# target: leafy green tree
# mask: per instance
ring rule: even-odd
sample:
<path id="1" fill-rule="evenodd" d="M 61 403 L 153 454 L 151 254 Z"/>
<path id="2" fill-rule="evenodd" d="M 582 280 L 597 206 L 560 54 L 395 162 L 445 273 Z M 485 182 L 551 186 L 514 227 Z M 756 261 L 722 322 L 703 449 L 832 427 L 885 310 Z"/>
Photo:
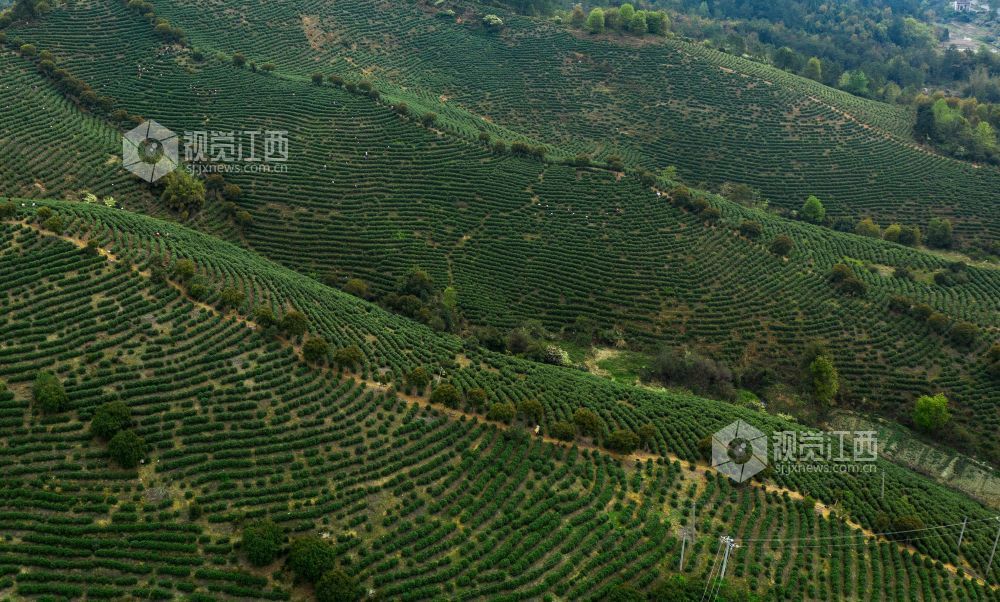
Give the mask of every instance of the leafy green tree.
<path id="1" fill-rule="evenodd" d="M 917 226 L 902 226 L 897 239 L 897 243 L 909 246 L 920 246 L 922 239 L 921 229 Z"/>
<path id="2" fill-rule="evenodd" d="M 833 362 L 828 355 L 819 355 L 813 360 L 809 366 L 809 371 L 812 383 L 812 392 L 816 400 L 821 404 L 828 405 L 832 403 L 839 389 L 839 375 Z"/>
<path id="3" fill-rule="evenodd" d="M 939 248 L 947 248 L 951 246 L 953 241 L 953 227 L 949 220 L 941 218 L 934 218 L 929 221 L 926 236 L 926 242 L 928 246 Z"/>
<path id="4" fill-rule="evenodd" d="M 370 288 L 367 282 L 359 278 L 351 278 L 344 284 L 344 291 L 354 296 L 364 299 L 368 299 L 370 296 Z"/>
<path id="5" fill-rule="evenodd" d="M 855 233 L 859 235 L 874 238 L 881 238 L 881 228 L 872 218 L 868 217 L 859 221 L 855 228 Z"/>
<path id="6" fill-rule="evenodd" d="M 241 53 L 235 53 L 232 57 L 232 62 L 236 67 L 241 68 L 245 66 L 247 61 L 246 57 Z"/>
<path id="7" fill-rule="evenodd" d="M 617 429 L 608 437 L 607 445 L 609 449 L 622 453 L 632 453 L 639 445 L 640 441 L 638 435 L 630 430 L 626 429 Z"/>
<path id="8" fill-rule="evenodd" d="M 900 224 L 891 224 L 883 231 L 882 238 L 887 241 L 894 242 L 898 243 L 902 227 Z"/>
<path id="9" fill-rule="evenodd" d="M 245 299 L 245 294 L 238 288 L 230 286 L 225 288 L 221 291 L 219 300 L 223 307 L 230 308 L 236 308 L 242 305 Z"/>
<path id="10" fill-rule="evenodd" d="M 815 224 L 820 224 L 824 222 L 826 215 L 826 210 L 819 198 L 813 195 L 810 195 L 805 202 L 802 208 L 802 216 L 808 221 Z"/>
<path id="11" fill-rule="evenodd" d="M 772 240 L 770 247 L 771 252 L 779 256 L 787 256 L 791 251 L 794 245 L 792 239 L 786 235 L 779 235 Z"/>
<path id="12" fill-rule="evenodd" d="M 866 97 L 870 95 L 870 91 L 869 87 L 870 83 L 868 76 L 860 69 L 855 69 L 843 73 L 838 81 L 838 86 L 842 89 L 854 95 Z"/>
<path id="13" fill-rule="evenodd" d="M 582 27 L 586 21 L 586 14 L 581 4 L 577 3 L 572 7 L 570 18 L 570 22 L 573 27 L 578 29 Z"/>
<path id="14" fill-rule="evenodd" d="M 4 203 L 0 203 L 0 219 L 9 219 L 14 217 L 17 213 L 17 209 L 15 203 L 10 201 Z"/>
<path id="15" fill-rule="evenodd" d="M 942 392 L 933 396 L 926 395 L 921 396 L 916 400 L 913 413 L 913 419 L 918 428 L 926 432 L 931 433 L 938 431 L 949 422 L 951 417 L 948 407 L 948 400 Z"/>
<path id="16" fill-rule="evenodd" d="M 109 440 L 120 431 L 129 427 L 131 423 L 131 417 L 130 410 L 126 404 L 120 401 L 116 401 L 103 404 L 96 410 L 92 418 L 90 428 L 92 435 L 105 440 Z"/>
<path id="17" fill-rule="evenodd" d="M 161 199 L 169 210 L 181 213 L 185 217 L 198 210 L 205 204 L 205 184 L 183 169 L 177 169 L 164 176 L 163 181 L 165 187 Z"/>
<path id="18" fill-rule="evenodd" d="M 516 416 L 516 409 L 514 404 L 510 402 L 498 402 L 491 405 L 488 411 L 487 416 L 489 419 L 501 422 L 510 422 Z"/>
<path id="19" fill-rule="evenodd" d="M 596 436 L 600 434 L 602 429 L 602 424 L 601 420 L 596 413 L 586 408 L 578 408 L 574 413 L 573 420 L 580 433 L 587 436 Z"/>
<path id="20" fill-rule="evenodd" d="M 343 368 L 352 369 L 356 366 L 360 365 L 363 360 L 363 354 L 360 348 L 356 345 L 339 348 L 334 352 L 333 359 L 334 363 Z"/>
<path id="21" fill-rule="evenodd" d="M 62 216 L 54 215 L 53 216 L 45 220 L 43 224 L 44 228 L 56 234 L 62 234 L 64 230 L 65 226 Z"/>
<path id="22" fill-rule="evenodd" d="M 48 413 L 59 413 L 69 408 L 69 399 L 59 379 L 53 374 L 49 372 L 39 372 L 36 376 L 32 389 L 33 399 L 34 403 L 38 405 L 43 412 Z"/>
<path id="23" fill-rule="evenodd" d="M 820 59 L 816 57 L 811 57 L 807 62 L 802 74 L 805 77 L 817 81 L 822 81 L 822 63 Z"/>
<path id="24" fill-rule="evenodd" d="M 273 327 L 276 323 L 276 317 L 270 306 L 259 306 L 254 310 L 253 317 L 253 321 L 262 329 L 267 329 Z"/>
<path id="25" fill-rule="evenodd" d="M 763 231 L 761 224 L 757 222 L 748 220 L 745 220 L 740 223 L 739 229 L 740 233 L 745 237 L 753 239 L 759 237 Z"/>
<path id="26" fill-rule="evenodd" d="M 626 26 L 630 22 L 636 11 L 633 5 L 629 3 L 623 3 L 619 8 L 619 15 L 620 15 L 622 24 Z"/>
<path id="27" fill-rule="evenodd" d="M 126 429 L 118 432 L 111 438 L 108 444 L 108 450 L 111 457 L 118 465 L 124 468 L 135 468 L 145 456 L 147 452 L 147 447 L 144 439 L 131 430 Z"/>
<path id="28" fill-rule="evenodd" d="M 536 424 L 540 423 L 544 416 L 544 408 L 538 400 L 534 399 L 528 399 L 517 402 L 516 406 L 517 414 L 522 418 Z"/>
<path id="29" fill-rule="evenodd" d="M 324 77 L 322 73 L 313 73 L 311 76 L 311 80 L 314 85 L 322 85 L 323 81 L 324 81 Z"/>
<path id="30" fill-rule="evenodd" d="M 325 363 L 330 353 L 330 347 L 326 340 L 321 337 L 310 337 L 303 345 L 303 356 L 306 361 L 312 363 Z"/>
<path id="31" fill-rule="evenodd" d="M 576 436 L 576 427 L 572 422 L 562 421 L 554 421 L 549 427 L 549 434 L 554 438 L 565 441 L 572 441 Z"/>
<path id="32" fill-rule="evenodd" d="M 332 545 L 317 536 L 303 536 L 292 541 L 288 558 L 288 565 L 298 578 L 314 584 L 321 579 L 323 575 L 335 567 L 336 557 L 336 552 Z"/>
<path id="33" fill-rule="evenodd" d="M 425 368 L 419 366 L 411 370 L 407 377 L 408 384 L 413 387 L 419 392 L 423 391 L 431 381 L 431 377 Z"/>
<path id="34" fill-rule="evenodd" d="M 485 404 L 487 400 L 487 394 L 484 389 L 478 387 L 467 390 L 466 394 L 466 399 L 470 406 L 477 409 L 482 408 Z"/>
<path id="35" fill-rule="evenodd" d="M 635 12 L 628 22 L 628 28 L 630 32 L 636 35 L 642 35 L 646 33 L 648 28 L 647 17 L 647 13 L 643 10 L 635 11 Z"/>
<path id="36" fill-rule="evenodd" d="M 598 7 L 591 10 L 587 19 L 586 26 L 588 31 L 593 34 L 599 34 L 604 32 L 605 28 L 605 15 L 604 10 Z"/>
<path id="37" fill-rule="evenodd" d="M 657 432 L 656 428 L 653 424 L 647 423 L 639 428 L 637 433 L 639 437 L 640 444 L 644 446 L 649 446 L 654 440 Z"/>
<path id="38" fill-rule="evenodd" d="M 442 404 L 452 408 L 458 407 L 460 403 L 461 399 L 459 392 L 455 386 L 449 383 L 443 383 L 433 389 L 430 398 L 431 403 Z"/>
<path id="39" fill-rule="evenodd" d="M 308 326 L 308 322 L 304 314 L 296 310 L 290 310 L 282 316 L 280 323 L 280 327 L 284 332 L 290 336 L 296 337 L 305 334 Z"/>
<path id="40" fill-rule="evenodd" d="M 333 569 L 324 574 L 316 585 L 315 594 L 318 602 L 357 602 L 362 598 L 363 592 L 355 580 L 341 569 Z"/>
<path id="41" fill-rule="evenodd" d="M 189 259 L 178 259 L 174 264 L 174 275 L 183 280 L 189 280 L 194 277 L 195 271 L 194 262 Z"/>
<path id="42" fill-rule="evenodd" d="M 647 30 L 650 34 L 662 36 L 666 35 L 670 27 L 670 20 L 666 13 L 662 11 L 648 11 L 646 16 L 647 26 Z"/>
<path id="43" fill-rule="evenodd" d="M 250 563 L 256 566 L 264 566 L 274 561 L 280 553 L 284 538 L 284 531 L 270 519 L 262 519 L 251 522 L 244 528 L 241 545 L 243 551 Z"/>
<path id="44" fill-rule="evenodd" d="M 952 328 L 949 334 L 952 341 L 957 345 L 963 347 L 970 347 L 976 340 L 979 333 L 979 327 L 974 323 L 962 321 L 955 324 Z"/>

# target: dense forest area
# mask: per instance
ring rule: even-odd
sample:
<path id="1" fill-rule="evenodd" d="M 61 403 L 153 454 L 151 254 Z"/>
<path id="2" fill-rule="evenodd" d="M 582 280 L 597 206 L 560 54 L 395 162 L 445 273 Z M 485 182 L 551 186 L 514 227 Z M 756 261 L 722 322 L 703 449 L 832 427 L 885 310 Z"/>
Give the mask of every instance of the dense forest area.
<path id="1" fill-rule="evenodd" d="M 1000 163 L 1000 146 L 997 136 L 1000 95 L 1000 55 L 984 45 L 972 52 L 949 44 L 951 33 L 948 27 L 935 24 L 950 18 L 948 5 L 934 6 L 915 0 L 852 0 L 835 4 L 821 0 L 761 2 L 757 0 L 653 0 L 631 4 L 561 5 L 554 0 L 506 0 L 506 4 L 527 15 L 555 14 L 557 18 L 592 34 L 613 31 L 634 35 L 639 30 L 625 22 L 623 26 L 603 26 L 607 16 L 624 9 L 631 13 L 665 15 L 649 33 L 668 30 L 675 35 L 703 42 L 725 52 L 763 62 L 863 97 L 915 107 L 922 119 L 913 132 L 918 141 L 933 145 L 941 152 L 960 159 L 995 164 Z M 929 107 L 943 98 L 936 112 Z"/>

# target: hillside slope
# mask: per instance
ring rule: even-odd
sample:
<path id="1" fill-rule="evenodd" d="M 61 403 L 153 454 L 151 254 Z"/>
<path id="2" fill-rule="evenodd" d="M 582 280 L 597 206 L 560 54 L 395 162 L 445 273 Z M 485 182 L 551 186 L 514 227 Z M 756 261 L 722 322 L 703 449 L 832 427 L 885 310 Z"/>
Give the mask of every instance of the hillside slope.
<path id="1" fill-rule="evenodd" d="M 335 542 L 338 561 L 380 596 L 405 599 L 556 596 L 601 599 L 620 583 L 645 588 L 677 563 L 677 526 L 692 525 L 698 534 L 688 547 L 684 571 L 695 579 L 709 571 L 719 533 L 730 533 L 747 542 L 731 559 L 736 583 L 777 598 L 834 600 L 874 591 L 920 599 L 991 599 L 993 593 L 922 556 L 975 569 L 984 565 L 992 527 L 984 508 L 907 471 L 882 463 L 890 496 L 872 498 L 865 477 L 800 475 L 787 482 L 824 499 L 843 486 L 852 492 L 842 503 L 865 525 L 879 512 L 923 511 L 947 524 L 966 513 L 972 521 L 960 554 L 933 528 L 913 539 L 916 556 L 892 543 L 867 538 L 838 519 L 819 514 L 786 494 L 733 485 L 726 479 L 645 453 L 619 458 L 591 448 L 588 438 L 571 448 L 530 438 L 524 426 L 501 425 L 360 382 L 386 368 L 395 375 L 416 361 L 468 388 L 482 383 L 492 399 L 538 398 L 544 402 L 543 428 L 573 409 L 569 399 L 596 409 L 612 426 L 656 421 L 654 449 L 687 455 L 703 432 L 740 415 L 768 429 L 790 426 L 715 402 L 623 387 L 569 370 L 541 367 L 464 347 L 464 368 L 448 363 L 457 343 L 233 247 L 166 222 L 90 205 L 45 203 L 67 222 L 61 237 L 39 229 L 29 208 L 0 227 L 0 277 L 9 285 L 0 297 L 1 375 L 13 392 L 0 393 L 0 464 L 8 486 L 0 497 L 6 539 L 0 546 L 0 590 L 20 596 L 157 597 L 285 599 L 299 594 L 285 572 L 249 572 L 237 543 L 248 520 L 268 515 L 289 534 L 318 534 Z M 241 317 L 263 303 L 308 314 L 310 336 L 323 335 L 336 346 L 355 340 L 365 351 L 364 368 L 343 374 L 303 364 L 292 340 L 250 327 Z M 137 470 L 118 469 L 87 430 L 95 407 L 119 399 L 128 403 L 137 430 L 151 446 L 150 458 Z M 237 286 L 247 293 L 247 302 L 232 313 L 192 300 L 182 284 L 152 278 L 151 266 L 189 256 L 212 287 Z M 43 368 L 61 377 L 71 400 L 68 411 L 44 416 L 29 404 L 31 378 Z M 97 240 L 102 248 L 94 255 L 79 248 Z"/>
<path id="2" fill-rule="evenodd" d="M 463 313 L 477 323 L 509 328 L 535 318 L 557 333 L 582 317 L 592 319 L 602 330 L 619 329 L 631 345 L 652 350 L 661 345 L 689 345 L 737 366 L 760 364 L 793 379 L 803 350 L 814 338 L 828 339 L 845 383 L 842 397 L 850 405 L 906 420 L 915 396 L 943 390 L 958 408 L 957 419 L 969 430 L 972 449 L 996 463 L 1000 449 L 993 434 L 1000 423 L 1000 383 L 990 381 L 980 358 L 1000 328 L 1000 272 L 969 267 L 969 282 L 945 288 L 930 281 L 947 264 L 936 257 L 894 245 L 783 220 L 711 197 L 722 218 L 713 224 L 668 202 L 636 179 L 490 152 L 484 145 L 424 128 L 368 98 L 280 73 L 267 75 L 234 68 L 214 58 L 194 65 L 187 55 L 163 51 L 145 20 L 114 4 L 79 6 L 52 14 L 20 34 L 50 51 L 77 76 L 120 101 L 129 112 L 152 118 L 175 130 L 288 130 L 291 149 L 288 173 L 231 175 L 245 192 L 239 206 L 252 214 L 254 226 L 237 234 L 212 202 L 197 223 L 207 231 L 228 236 L 294 269 L 339 286 L 349 277 L 365 278 L 383 295 L 414 265 L 428 270 L 440 286 L 454 285 Z M 84 120 L 98 135 L 78 134 L 51 152 L 44 169 L 31 169 L 44 184 L 35 190 L 13 177 L 11 190 L 45 196 L 43 190 L 80 198 L 83 188 L 113 195 L 129 207 L 165 214 L 150 198 L 156 194 L 132 184 L 100 185 L 123 172 L 117 162 L 83 163 L 78 156 L 110 156 L 118 150 L 106 127 Z M 914 317 L 888 312 L 888 299 L 895 294 L 932 308 L 951 321 L 976 323 L 982 335 L 971 349 L 956 347 Z M 26 60 L 7 55 L 9 85 L 1 91 L 12 106 L 24 105 L 15 86 L 47 87 Z M 826 280 L 835 263 L 849 263 L 870 290 L 864 301 L 843 296 Z M 17 126 L 8 125 L 12 139 L 50 125 L 25 105 Z M 787 261 L 772 255 L 766 247 L 779 233 L 792 237 L 795 247 Z M 760 222 L 764 234 L 754 241 L 734 234 L 744 219 Z M 921 276 L 915 281 L 889 277 L 894 267 L 906 267 Z M 85 23 L 104 23 L 100 34 L 85 34 Z"/>
<path id="3" fill-rule="evenodd" d="M 350 3 L 310 0 L 265 4 L 214 3 L 206 6 L 188 1 L 155 3 L 159 12 L 181 27 L 195 47 L 227 53 L 241 52 L 260 63 L 268 62 L 305 77 L 316 71 L 371 79 L 388 95 L 439 113 L 449 126 L 472 135 L 479 129 L 496 129 L 499 136 L 528 136 L 570 157 L 582 151 L 601 158 L 618 153 L 628 164 L 658 170 L 673 164 L 687 182 L 744 182 L 759 188 L 774 205 L 797 210 L 810 193 L 824 199 L 832 217 L 873 217 L 884 224 L 895 221 L 925 227 L 931 216 L 950 217 L 965 239 L 995 240 L 1000 234 L 995 192 L 1000 189 L 1000 168 L 980 167 L 938 156 L 913 144 L 911 132 L 913 117 L 905 109 L 858 98 L 761 64 L 675 40 L 637 44 L 600 40 L 472 2 L 453 2 L 431 9 L 420 3 L 388 4 L 371 0 Z M 500 12 L 506 26 L 499 32 L 485 32 L 478 22 L 488 12 Z M 441 16 L 448 5 L 457 11 L 460 22 Z"/>

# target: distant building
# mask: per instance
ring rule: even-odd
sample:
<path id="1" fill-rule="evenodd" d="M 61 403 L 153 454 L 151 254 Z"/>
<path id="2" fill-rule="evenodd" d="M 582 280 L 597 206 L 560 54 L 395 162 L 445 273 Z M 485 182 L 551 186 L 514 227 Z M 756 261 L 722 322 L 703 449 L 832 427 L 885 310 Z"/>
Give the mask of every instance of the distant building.
<path id="1" fill-rule="evenodd" d="M 972 0 L 953 0 L 952 4 L 953 8 L 956 12 L 970 12 L 974 10 L 974 6 Z"/>

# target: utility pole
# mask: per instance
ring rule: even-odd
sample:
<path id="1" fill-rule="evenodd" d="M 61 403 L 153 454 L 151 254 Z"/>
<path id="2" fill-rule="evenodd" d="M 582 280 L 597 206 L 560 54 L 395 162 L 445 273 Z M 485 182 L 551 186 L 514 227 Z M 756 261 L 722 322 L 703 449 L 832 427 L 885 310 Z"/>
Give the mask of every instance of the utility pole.
<path id="1" fill-rule="evenodd" d="M 994 542 L 989 561 L 986 568 L 986 572 L 984 573 L 987 583 L 989 579 L 989 574 L 991 569 L 998 542 L 1000 542 L 1000 517 L 997 517 L 998 523 L 998 529 L 996 537 Z"/>
<path id="2" fill-rule="evenodd" d="M 736 546 L 734 539 L 728 535 L 721 538 L 722 543 L 725 547 L 723 562 L 719 577 L 720 581 L 724 578 L 730 553 Z"/>
<path id="3" fill-rule="evenodd" d="M 968 517 L 966 516 L 963 520 L 962 528 L 958 540 L 958 545 L 959 551 L 964 536 L 964 532 L 966 528 Z"/>
<path id="4" fill-rule="evenodd" d="M 687 537 L 685 533 L 682 537 L 682 546 L 680 556 L 679 568 L 679 572 L 683 572 L 684 555 Z"/>

